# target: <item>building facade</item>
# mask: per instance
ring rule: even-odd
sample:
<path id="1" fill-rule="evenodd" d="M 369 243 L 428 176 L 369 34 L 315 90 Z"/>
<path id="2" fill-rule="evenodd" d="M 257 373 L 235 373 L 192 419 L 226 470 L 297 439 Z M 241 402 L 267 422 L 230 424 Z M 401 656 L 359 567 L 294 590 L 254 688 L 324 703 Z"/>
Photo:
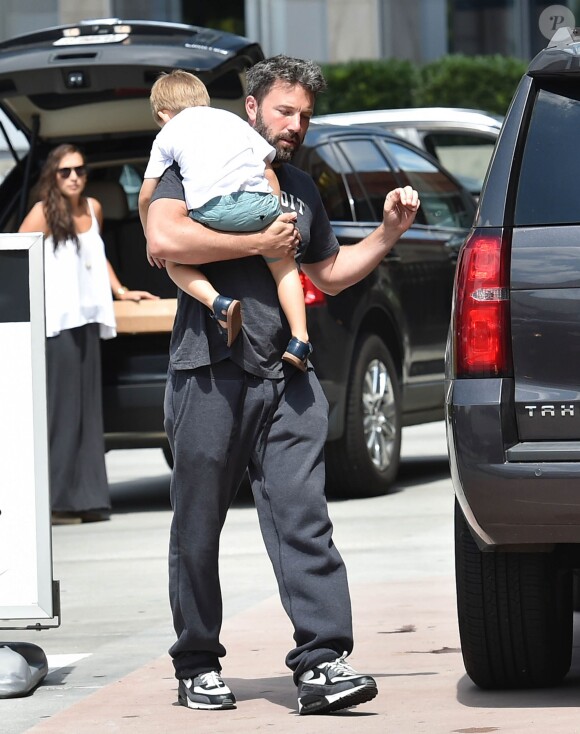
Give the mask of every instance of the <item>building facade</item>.
<path id="1" fill-rule="evenodd" d="M 282 53 L 314 59 L 324 64 L 358 59 L 401 58 L 420 63 L 426 63 L 449 53 L 461 53 L 469 55 L 498 54 L 529 59 L 547 44 L 547 31 L 580 19 L 580 0 L 560 0 L 556 4 L 538 0 L 355 0 L 230 0 L 227 4 L 208 0 L 173 0 L 43 0 L 42 5 L 35 0 L 3 0 L 0 4 L 0 40 L 48 26 L 75 22 L 82 19 L 116 17 L 127 19 L 200 22 L 207 18 L 215 19 L 219 11 L 236 15 L 236 27 L 243 27 L 245 35 L 260 42 L 267 55 Z"/>

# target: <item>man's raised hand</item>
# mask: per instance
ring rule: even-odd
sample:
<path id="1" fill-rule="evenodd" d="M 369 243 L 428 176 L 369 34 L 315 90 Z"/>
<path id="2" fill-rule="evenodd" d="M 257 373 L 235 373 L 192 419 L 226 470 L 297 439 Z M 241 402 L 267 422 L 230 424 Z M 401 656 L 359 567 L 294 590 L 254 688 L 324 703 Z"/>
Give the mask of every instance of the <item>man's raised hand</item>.
<path id="1" fill-rule="evenodd" d="M 397 188 L 389 192 L 385 199 L 383 213 L 383 220 L 385 227 L 397 229 L 401 233 L 405 232 L 413 223 L 420 204 L 418 192 L 410 186 Z"/>

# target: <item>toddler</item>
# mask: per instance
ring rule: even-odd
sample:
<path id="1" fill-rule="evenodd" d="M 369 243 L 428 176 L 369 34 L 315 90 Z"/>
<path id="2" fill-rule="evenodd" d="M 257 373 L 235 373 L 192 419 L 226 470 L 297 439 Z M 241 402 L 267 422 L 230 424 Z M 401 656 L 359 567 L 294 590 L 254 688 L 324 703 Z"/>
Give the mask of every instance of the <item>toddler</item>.
<path id="1" fill-rule="evenodd" d="M 162 129 L 155 138 L 139 197 L 139 211 L 142 224 L 146 228 L 147 211 L 155 188 L 164 170 L 175 161 L 179 165 L 188 209 L 191 217 L 207 226 L 224 231 L 259 231 L 281 214 L 279 184 L 271 164 L 276 150 L 247 123 L 233 113 L 210 107 L 210 99 L 205 85 L 194 75 L 179 69 L 158 77 L 151 90 L 150 102 L 154 119 Z M 308 338 L 303 291 L 294 257 L 277 259 L 264 258 L 276 282 L 280 304 L 287 318 L 292 336 L 282 358 L 303 371 L 307 370 L 307 359 L 312 350 Z M 238 335 L 242 325 L 242 309 L 239 301 L 224 294 L 219 294 L 201 271 L 195 266 L 166 262 L 168 274 L 179 287 L 208 308 L 230 346 Z"/>

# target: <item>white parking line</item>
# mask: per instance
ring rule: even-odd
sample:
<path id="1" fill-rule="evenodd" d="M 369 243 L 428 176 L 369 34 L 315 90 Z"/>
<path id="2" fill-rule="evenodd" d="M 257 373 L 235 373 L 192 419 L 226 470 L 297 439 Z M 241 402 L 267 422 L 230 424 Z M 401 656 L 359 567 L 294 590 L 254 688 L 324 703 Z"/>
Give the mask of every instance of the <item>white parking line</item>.
<path id="1" fill-rule="evenodd" d="M 47 655 L 47 659 L 49 668 L 49 673 L 51 673 L 62 668 L 71 666 L 83 659 L 91 656 L 91 653 L 79 653 L 75 654 L 57 654 Z"/>

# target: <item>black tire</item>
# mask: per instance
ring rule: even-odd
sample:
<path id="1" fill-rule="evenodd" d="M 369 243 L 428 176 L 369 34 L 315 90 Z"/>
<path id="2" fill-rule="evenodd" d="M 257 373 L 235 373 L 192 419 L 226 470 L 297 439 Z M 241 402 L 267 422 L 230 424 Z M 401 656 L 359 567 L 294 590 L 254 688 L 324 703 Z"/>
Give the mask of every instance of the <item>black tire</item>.
<path id="1" fill-rule="evenodd" d="M 467 674 L 477 686 L 486 689 L 535 688 L 556 685 L 567 674 L 571 663 L 573 622 L 572 595 L 572 575 L 570 570 L 559 566 L 557 553 L 483 552 L 478 549 L 461 510 L 456 501 L 455 522 L 456 578 L 458 618 L 463 658 Z"/>
<path id="2" fill-rule="evenodd" d="M 347 392 L 347 403 L 344 434 L 341 439 L 328 443 L 326 448 L 327 490 L 330 495 L 337 497 L 358 497 L 383 495 L 388 492 L 398 472 L 401 443 L 401 409 L 400 386 L 394 363 L 387 347 L 377 335 L 364 334 L 357 342 Z"/>

